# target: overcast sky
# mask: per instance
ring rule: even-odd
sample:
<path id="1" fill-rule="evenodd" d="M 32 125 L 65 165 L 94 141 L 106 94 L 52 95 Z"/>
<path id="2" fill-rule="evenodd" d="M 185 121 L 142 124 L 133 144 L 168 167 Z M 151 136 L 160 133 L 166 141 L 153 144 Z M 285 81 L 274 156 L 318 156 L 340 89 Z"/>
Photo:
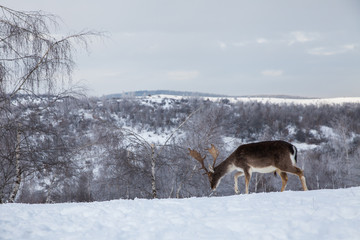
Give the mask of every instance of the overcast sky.
<path id="1" fill-rule="evenodd" d="M 83 81 L 91 90 L 88 94 L 100 96 L 106 94 L 140 90 L 155 90 L 159 89 L 202 92 L 235 95 L 280 94 L 313 97 L 321 97 L 360 96 L 360 0 L 297 0 L 259 0 L 255 1 L 229 0 L 104 0 L 100 1 L 80 0 L 15 0 L 4 0 L 1 4 L 19 10 L 41 10 L 59 15 L 63 22 L 62 30 L 71 33 L 85 29 L 107 31 L 108 38 L 101 41 L 94 41 L 90 46 L 90 54 L 79 52 L 76 59 L 77 67 L 73 77 L 75 81 Z"/>

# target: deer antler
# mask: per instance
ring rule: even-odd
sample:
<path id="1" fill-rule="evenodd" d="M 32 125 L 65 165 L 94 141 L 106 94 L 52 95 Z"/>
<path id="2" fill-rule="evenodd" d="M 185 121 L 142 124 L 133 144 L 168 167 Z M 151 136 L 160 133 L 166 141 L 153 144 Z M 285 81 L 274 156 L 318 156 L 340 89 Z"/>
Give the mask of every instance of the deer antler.
<path id="1" fill-rule="evenodd" d="M 202 167 L 199 169 L 204 169 L 207 175 L 208 173 L 209 177 L 213 172 L 214 174 L 214 170 L 216 162 L 216 161 L 219 155 L 219 151 L 217 150 L 213 144 L 211 144 L 211 148 L 207 149 L 214 159 L 212 167 L 211 165 L 209 165 L 209 169 L 206 168 L 204 162 L 206 156 L 202 157 L 200 153 L 195 150 L 193 150 L 189 148 L 189 155 L 191 156 L 198 161 L 199 161 Z"/>
<path id="2" fill-rule="evenodd" d="M 215 167 L 215 165 L 218 155 L 219 157 L 219 152 L 212 143 L 211 146 L 211 148 L 209 149 L 205 149 L 209 151 L 212 156 L 214 160 L 213 162 L 212 169 L 216 168 Z"/>
<path id="3" fill-rule="evenodd" d="M 198 151 L 190 149 L 191 148 L 188 148 L 189 152 L 189 155 L 198 161 L 199 161 L 202 167 L 199 169 L 204 169 L 206 173 L 207 174 L 209 175 L 210 174 L 209 170 L 205 167 L 204 161 L 206 157 L 207 156 L 202 157 L 200 153 Z"/>

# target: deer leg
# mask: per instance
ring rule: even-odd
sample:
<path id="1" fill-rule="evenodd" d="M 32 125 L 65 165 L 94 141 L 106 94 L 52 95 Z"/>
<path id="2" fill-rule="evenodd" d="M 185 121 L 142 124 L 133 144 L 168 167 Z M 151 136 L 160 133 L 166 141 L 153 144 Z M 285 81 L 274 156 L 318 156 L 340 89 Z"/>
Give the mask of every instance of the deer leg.
<path id="1" fill-rule="evenodd" d="M 306 184 L 306 180 L 304 175 L 303 174 L 300 178 L 300 180 L 302 184 L 303 189 L 304 191 L 308 191 L 307 185 Z"/>
<path id="2" fill-rule="evenodd" d="M 282 193 L 285 189 L 287 184 L 288 178 L 287 174 L 285 173 L 287 172 L 283 172 L 279 170 L 276 170 L 277 174 L 281 177 L 282 183 L 281 191 Z"/>
<path id="3" fill-rule="evenodd" d="M 281 170 L 283 171 L 294 174 L 298 176 L 300 180 L 304 191 L 307 191 L 308 189 L 306 184 L 306 180 L 302 170 L 299 168 L 295 166 L 292 166 L 288 168 L 285 170 Z"/>
<path id="4" fill-rule="evenodd" d="M 248 169 L 244 169 L 245 179 L 245 193 L 248 194 L 249 194 L 249 184 L 251 176 L 251 171 L 250 173 Z"/>
<path id="5" fill-rule="evenodd" d="M 235 172 L 234 179 L 234 189 L 236 194 L 239 194 L 240 192 L 238 188 L 238 178 L 242 175 L 244 174 L 241 172 L 237 172 L 236 174 Z"/>

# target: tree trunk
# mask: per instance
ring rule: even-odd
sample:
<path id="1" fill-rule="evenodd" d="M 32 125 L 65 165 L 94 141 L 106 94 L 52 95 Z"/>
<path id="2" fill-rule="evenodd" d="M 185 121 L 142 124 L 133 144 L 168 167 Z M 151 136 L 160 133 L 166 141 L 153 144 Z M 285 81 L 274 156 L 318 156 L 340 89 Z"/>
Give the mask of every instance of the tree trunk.
<path id="1" fill-rule="evenodd" d="M 156 182 L 155 171 L 156 162 L 155 155 L 155 146 L 153 143 L 151 146 L 151 174 L 152 190 L 152 194 L 154 199 L 157 198 Z"/>
<path id="2" fill-rule="evenodd" d="M 51 176 L 50 184 L 49 184 L 48 188 L 47 195 L 45 203 L 53 203 L 52 197 L 50 196 L 52 196 L 52 192 L 54 187 L 55 177 L 53 177 Z"/>
<path id="3" fill-rule="evenodd" d="M 257 193 L 258 183 L 259 183 L 258 179 L 258 175 L 259 174 L 255 173 L 255 188 L 254 192 Z"/>
<path id="4" fill-rule="evenodd" d="M 180 196 L 180 192 L 182 187 L 181 184 L 180 185 L 177 190 L 176 193 L 176 198 L 178 198 L 179 200 Z"/>
<path id="5" fill-rule="evenodd" d="M 16 199 L 17 194 L 19 190 L 22 178 L 21 175 L 21 171 L 19 159 L 20 159 L 20 139 L 21 135 L 20 130 L 20 123 L 19 126 L 17 130 L 17 142 L 15 152 L 15 158 L 16 176 L 16 181 L 15 181 L 13 189 L 10 195 L 9 200 L 10 203 L 14 203 Z"/>

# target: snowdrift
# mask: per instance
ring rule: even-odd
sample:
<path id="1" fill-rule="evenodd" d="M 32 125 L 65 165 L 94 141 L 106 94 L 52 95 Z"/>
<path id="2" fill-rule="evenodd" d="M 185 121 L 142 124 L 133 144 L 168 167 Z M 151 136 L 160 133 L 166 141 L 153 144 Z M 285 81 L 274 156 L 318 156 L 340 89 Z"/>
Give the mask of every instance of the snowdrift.
<path id="1" fill-rule="evenodd" d="M 224 197 L 148 200 L 141 199 L 129 200 L 117 200 L 105 202 L 31 205 L 27 204 L 6 204 L 0 205 L 0 239 L 137 239 L 302 239 L 358 239 L 360 235 L 360 186 L 355 188 L 301 192 L 286 191 L 286 192 L 262 193 Z"/>

